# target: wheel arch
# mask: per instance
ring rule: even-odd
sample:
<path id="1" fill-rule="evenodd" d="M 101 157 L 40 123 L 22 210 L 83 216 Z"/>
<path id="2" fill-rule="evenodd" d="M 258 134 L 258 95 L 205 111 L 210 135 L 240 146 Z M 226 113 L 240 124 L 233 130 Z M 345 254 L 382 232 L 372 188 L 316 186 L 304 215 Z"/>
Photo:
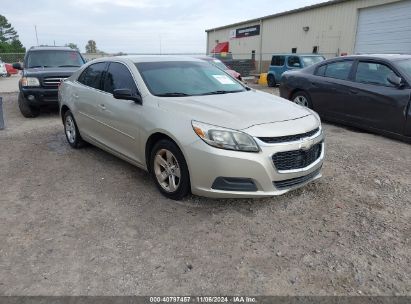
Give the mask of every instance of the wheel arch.
<path id="1" fill-rule="evenodd" d="M 187 162 L 187 158 L 184 151 L 179 143 L 172 135 L 165 131 L 161 130 L 158 130 L 154 132 L 147 138 L 145 145 L 145 159 L 147 170 L 149 173 L 151 171 L 150 160 L 150 155 L 151 151 L 156 143 L 161 140 L 164 139 L 170 140 L 172 142 L 177 145 L 184 157 L 186 161 L 188 169 L 189 169 L 189 165 Z"/>
<path id="2" fill-rule="evenodd" d="M 60 112 L 60 115 L 63 122 L 64 124 L 64 116 L 67 111 L 70 111 L 70 109 L 67 105 L 63 104 L 65 105 L 62 105 Z"/>

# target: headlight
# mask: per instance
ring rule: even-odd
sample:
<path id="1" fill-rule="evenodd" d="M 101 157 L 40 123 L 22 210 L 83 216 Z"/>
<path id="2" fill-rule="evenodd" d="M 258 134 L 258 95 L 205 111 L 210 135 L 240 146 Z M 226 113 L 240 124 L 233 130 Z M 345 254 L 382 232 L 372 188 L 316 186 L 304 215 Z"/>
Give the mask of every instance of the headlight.
<path id="1" fill-rule="evenodd" d="M 40 82 L 39 82 L 38 78 L 32 77 L 23 77 L 21 80 L 21 85 L 24 87 L 36 87 L 40 86 Z"/>
<path id="2" fill-rule="evenodd" d="M 259 147 L 251 136 L 245 133 L 202 123 L 196 121 L 192 121 L 192 124 L 194 131 L 203 141 L 212 146 L 223 149 L 239 151 L 250 152 L 258 152 L 260 151 Z"/>

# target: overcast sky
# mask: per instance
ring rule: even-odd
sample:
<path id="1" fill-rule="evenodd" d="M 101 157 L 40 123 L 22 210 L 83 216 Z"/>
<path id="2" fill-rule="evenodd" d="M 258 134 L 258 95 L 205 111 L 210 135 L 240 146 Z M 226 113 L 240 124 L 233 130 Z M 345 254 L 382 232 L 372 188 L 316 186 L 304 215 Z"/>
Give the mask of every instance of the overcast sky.
<path id="1" fill-rule="evenodd" d="M 37 25 L 39 44 L 58 45 L 63 45 L 70 42 L 77 44 L 82 52 L 89 38 L 96 41 L 98 49 L 108 52 L 147 53 L 160 53 L 160 40 L 162 53 L 204 53 L 206 46 L 206 29 L 246 20 L 326 1 L 327 0 L 261 0 L 257 1 L 229 0 L 99 0 L 65 0 L 61 1 L 51 0 L 19 0 L 15 1 L 5 0 L 0 0 L 1 14 L 5 16 L 17 31 L 24 46 L 29 47 L 36 44 L 34 25 Z"/>

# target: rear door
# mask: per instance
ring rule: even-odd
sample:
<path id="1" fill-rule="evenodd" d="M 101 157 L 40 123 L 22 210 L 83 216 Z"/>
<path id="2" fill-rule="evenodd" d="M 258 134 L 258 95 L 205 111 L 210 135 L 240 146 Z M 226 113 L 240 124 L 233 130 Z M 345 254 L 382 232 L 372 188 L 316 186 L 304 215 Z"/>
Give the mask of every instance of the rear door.
<path id="1" fill-rule="evenodd" d="M 349 91 L 352 81 L 352 72 L 354 60 L 338 60 L 340 61 L 335 61 L 319 66 L 314 74 L 316 75 L 311 80 L 309 93 L 315 110 L 324 116 L 340 120 L 344 119 L 345 100 L 349 97 Z"/>
<path id="2" fill-rule="evenodd" d="M 104 125 L 105 141 L 105 145 L 131 160 L 141 163 L 143 161 L 138 153 L 139 149 L 140 125 L 143 119 L 142 114 L 143 106 L 131 100 L 116 99 L 112 96 L 115 89 L 129 89 L 134 95 L 139 94 L 138 88 L 130 70 L 125 64 L 118 62 L 110 62 L 103 83 L 104 96 L 100 101 L 101 109 L 101 119 Z"/>
<path id="3" fill-rule="evenodd" d="M 356 66 L 354 80 L 350 92 L 350 96 L 345 103 L 345 113 L 350 121 L 374 128 L 384 130 L 395 133 L 402 134 L 405 127 L 405 115 L 410 97 L 410 90 L 405 88 L 397 88 L 386 79 L 391 75 L 395 75 L 400 76 L 396 70 L 387 63 L 376 60 L 360 60 Z"/>

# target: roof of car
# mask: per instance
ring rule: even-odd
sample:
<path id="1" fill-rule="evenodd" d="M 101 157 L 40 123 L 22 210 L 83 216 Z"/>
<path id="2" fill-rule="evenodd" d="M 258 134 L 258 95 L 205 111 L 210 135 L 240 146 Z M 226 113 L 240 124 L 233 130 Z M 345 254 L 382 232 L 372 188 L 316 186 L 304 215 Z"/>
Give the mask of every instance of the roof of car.
<path id="1" fill-rule="evenodd" d="M 359 55 L 354 55 L 339 57 L 340 58 L 345 58 L 350 59 L 348 58 L 354 59 L 358 58 L 367 59 L 382 59 L 392 61 L 407 59 L 411 59 L 411 54 L 361 54 Z"/>
<path id="2" fill-rule="evenodd" d="M 185 55 L 126 55 L 124 56 L 118 56 L 106 58 L 104 58 L 108 60 L 121 59 L 127 59 L 135 63 L 142 62 L 152 62 L 179 61 L 203 61 L 200 59 Z"/>
<path id="3" fill-rule="evenodd" d="M 314 54 L 310 53 L 306 54 L 302 53 L 274 53 L 276 54 L 272 54 L 272 56 L 315 56 L 313 57 L 324 56 L 321 54 Z"/>
<path id="4" fill-rule="evenodd" d="M 55 46 L 34 46 L 30 48 L 29 51 L 42 51 L 46 50 L 61 51 L 78 51 L 69 47 Z"/>

